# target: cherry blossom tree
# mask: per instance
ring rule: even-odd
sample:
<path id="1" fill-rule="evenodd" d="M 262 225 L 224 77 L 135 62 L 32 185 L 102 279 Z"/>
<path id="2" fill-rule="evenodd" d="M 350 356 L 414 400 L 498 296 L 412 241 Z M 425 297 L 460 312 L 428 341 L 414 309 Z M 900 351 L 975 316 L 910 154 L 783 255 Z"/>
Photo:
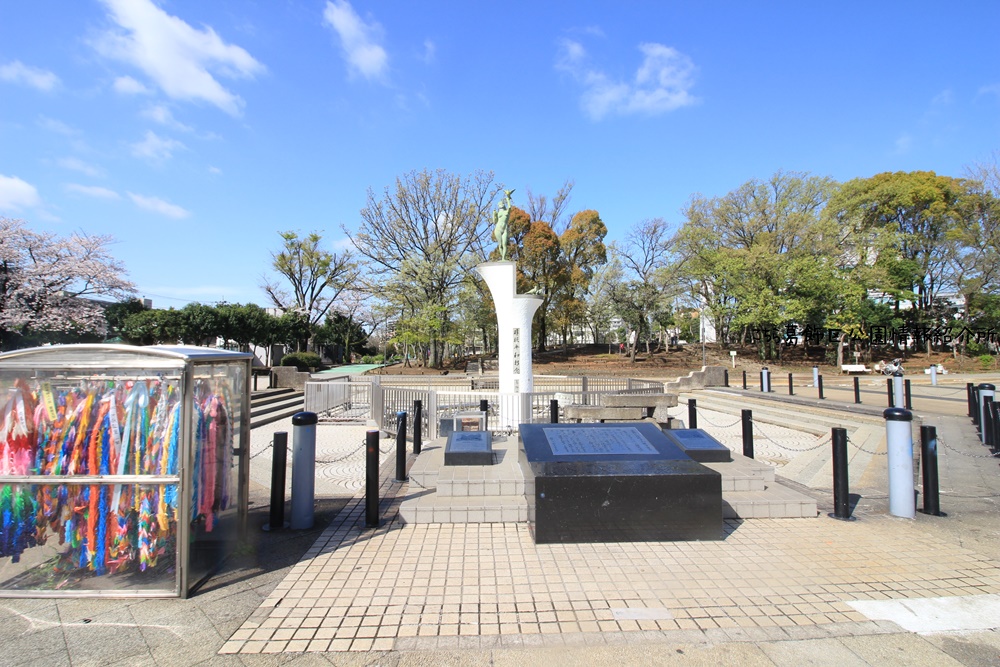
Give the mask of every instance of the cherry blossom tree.
<path id="1" fill-rule="evenodd" d="M 106 324 L 102 306 L 91 297 L 105 297 L 118 300 L 134 295 L 134 285 L 125 278 L 126 272 L 123 264 L 111 256 L 107 246 L 112 242 L 111 237 L 76 234 L 63 238 L 51 233 L 41 233 L 30 230 L 22 220 L 0 217 L 0 349 L 13 349 L 23 338 L 68 333 L 104 335 Z"/>

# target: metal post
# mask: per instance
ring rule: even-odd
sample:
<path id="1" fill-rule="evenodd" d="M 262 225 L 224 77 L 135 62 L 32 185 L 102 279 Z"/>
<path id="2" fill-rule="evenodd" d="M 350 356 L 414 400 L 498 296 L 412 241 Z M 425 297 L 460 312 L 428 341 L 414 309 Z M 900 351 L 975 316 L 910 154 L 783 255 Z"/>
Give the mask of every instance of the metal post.
<path id="1" fill-rule="evenodd" d="M 975 405 L 973 388 L 974 384 L 970 382 L 966 384 L 967 389 L 968 411 L 968 417 L 972 418 L 975 413 Z"/>
<path id="2" fill-rule="evenodd" d="M 860 385 L 859 379 L 856 375 L 853 379 L 854 393 L 854 400 L 855 404 L 861 404 Z"/>
<path id="3" fill-rule="evenodd" d="M 931 383 L 932 387 L 937 385 L 937 364 L 932 364 L 930 368 Z"/>
<path id="4" fill-rule="evenodd" d="M 831 434 L 833 470 L 834 512 L 831 516 L 838 519 L 845 520 L 851 519 L 849 500 L 849 484 L 847 442 L 847 432 L 845 428 L 832 428 Z"/>
<path id="5" fill-rule="evenodd" d="M 991 404 L 990 416 L 992 433 L 992 442 L 988 443 L 993 452 L 1000 450 L 1000 405 L 994 400 Z"/>
<path id="6" fill-rule="evenodd" d="M 887 381 L 888 408 L 893 408 L 895 407 L 893 386 L 891 378 L 887 378 L 886 383 Z"/>
<path id="7" fill-rule="evenodd" d="M 729 373 L 728 369 L 724 369 L 724 385 L 725 387 L 729 387 Z"/>
<path id="8" fill-rule="evenodd" d="M 697 421 L 697 414 L 696 399 L 690 398 L 688 401 L 688 420 L 690 429 L 694 429 L 698 428 Z"/>
<path id="9" fill-rule="evenodd" d="M 273 451 L 270 495 L 269 524 L 265 527 L 271 530 L 284 527 L 284 514 L 286 479 L 287 451 L 287 442 L 288 436 L 287 432 L 282 431 L 273 433 Z"/>
<path id="10" fill-rule="evenodd" d="M 762 392 L 766 392 L 765 375 L 766 367 L 762 367 L 759 373 L 760 391 Z"/>
<path id="11" fill-rule="evenodd" d="M 414 455 L 420 454 L 422 450 L 422 400 L 416 399 L 413 406 L 414 413 L 413 426 L 413 451 Z"/>
<path id="12" fill-rule="evenodd" d="M 985 410 L 986 396 L 992 400 L 995 395 L 995 385 L 987 383 L 982 383 L 978 385 L 979 406 L 979 421 L 981 441 L 985 444 L 985 423 L 987 415 Z"/>
<path id="13" fill-rule="evenodd" d="M 821 400 L 825 399 L 824 394 L 823 376 L 819 374 L 818 378 L 818 398 Z"/>
<path id="14" fill-rule="evenodd" d="M 407 481 L 406 470 L 406 446 L 407 414 L 404 410 L 397 412 L 396 458 L 396 482 L 403 482 Z"/>
<path id="15" fill-rule="evenodd" d="M 292 481 L 291 498 L 290 529 L 312 529 L 314 521 L 315 487 L 315 449 L 317 414 L 303 411 L 292 416 L 293 432 Z"/>
<path id="16" fill-rule="evenodd" d="M 790 396 L 794 395 L 793 382 L 793 374 L 789 372 L 788 377 L 788 395 Z"/>
<path id="17" fill-rule="evenodd" d="M 940 510 L 937 454 L 937 445 L 936 430 L 935 426 L 921 425 L 921 465 L 922 475 L 923 513 L 936 516 L 944 516 Z"/>
<path id="18" fill-rule="evenodd" d="M 915 518 L 915 497 L 912 435 L 911 431 L 912 413 L 902 408 L 888 408 L 883 413 L 886 423 L 889 485 L 889 509 L 891 515 L 907 518 Z"/>
<path id="19" fill-rule="evenodd" d="M 489 403 L 488 399 L 480 399 L 479 411 L 483 413 L 483 430 L 489 430 L 488 427 Z"/>
<path id="20" fill-rule="evenodd" d="M 550 399 L 550 423 L 555 424 L 559 423 L 559 404 L 557 399 Z"/>
<path id="21" fill-rule="evenodd" d="M 258 389 L 257 383 L 258 381 L 258 375 L 255 373 L 253 373 L 253 391 L 257 391 Z"/>
<path id="22" fill-rule="evenodd" d="M 748 409 L 741 410 L 742 425 L 743 455 L 749 458 L 754 458 L 753 433 L 752 410 Z"/>
<path id="23" fill-rule="evenodd" d="M 378 495 L 379 485 L 379 440 L 380 432 L 376 430 L 368 430 L 366 434 L 366 482 L 365 487 L 366 527 L 377 527 L 379 523 L 379 499 Z"/>
<path id="24" fill-rule="evenodd" d="M 911 379 L 904 379 L 904 407 L 909 410 L 912 410 Z"/>
<path id="25" fill-rule="evenodd" d="M 747 388 L 747 375 L 746 370 L 743 370 L 742 373 L 743 385 L 743 389 L 746 390 Z"/>
<path id="26" fill-rule="evenodd" d="M 973 400 L 971 417 L 974 425 L 979 426 L 980 422 L 980 407 L 979 389 L 978 385 L 974 385 L 972 391 L 972 396 Z"/>
<path id="27" fill-rule="evenodd" d="M 819 372 L 818 366 L 814 366 L 812 367 L 813 379 L 813 385 L 814 387 L 818 386 L 818 382 Z"/>

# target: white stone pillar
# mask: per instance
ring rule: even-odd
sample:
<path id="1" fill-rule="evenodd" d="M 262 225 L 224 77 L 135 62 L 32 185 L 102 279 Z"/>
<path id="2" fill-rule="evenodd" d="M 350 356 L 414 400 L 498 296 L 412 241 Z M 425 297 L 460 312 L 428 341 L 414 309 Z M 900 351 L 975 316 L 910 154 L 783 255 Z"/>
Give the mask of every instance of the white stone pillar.
<path id="1" fill-rule="evenodd" d="M 527 394 L 533 391 L 533 384 L 531 332 L 533 315 L 543 302 L 540 295 L 520 295 L 516 293 L 516 265 L 513 261 L 485 262 L 476 267 L 487 284 L 494 301 L 498 322 L 499 391 L 509 396 L 500 398 L 500 426 L 516 428 L 521 422 L 521 412 L 531 408 L 522 406 L 522 396 L 510 397 L 511 394 Z"/>

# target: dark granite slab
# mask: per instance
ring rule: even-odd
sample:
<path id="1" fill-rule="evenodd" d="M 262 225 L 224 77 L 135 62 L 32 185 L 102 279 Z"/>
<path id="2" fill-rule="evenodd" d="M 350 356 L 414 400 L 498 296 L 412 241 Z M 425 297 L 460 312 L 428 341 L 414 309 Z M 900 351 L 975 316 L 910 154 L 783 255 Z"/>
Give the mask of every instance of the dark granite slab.
<path id="1" fill-rule="evenodd" d="M 492 449 L 492 433 L 488 431 L 466 431 L 450 433 L 446 442 L 444 457 L 444 465 L 448 466 L 467 465 L 492 465 L 494 461 L 494 453 Z"/>
<path id="2" fill-rule="evenodd" d="M 667 431 L 663 434 L 696 462 L 728 462 L 732 460 L 730 449 L 701 429 L 676 429 Z"/>
<path id="3" fill-rule="evenodd" d="M 667 439 L 656 425 L 648 422 L 605 424 L 521 424 L 520 431 L 522 446 L 519 459 L 525 478 L 530 528 L 537 543 L 697 540 L 717 540 L 722 538 L 721 475 L 693 460 L 675 443 Z"/>

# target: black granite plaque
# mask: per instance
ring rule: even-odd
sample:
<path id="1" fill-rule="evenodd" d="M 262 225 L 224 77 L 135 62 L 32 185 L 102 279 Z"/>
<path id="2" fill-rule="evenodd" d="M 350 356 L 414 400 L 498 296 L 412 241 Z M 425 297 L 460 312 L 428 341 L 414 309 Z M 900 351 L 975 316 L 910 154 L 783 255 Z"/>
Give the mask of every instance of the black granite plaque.
<path id="1" fill-rule="evenodd" d="M 524 473 L 530 527 L 537 543 L 697 540 L 717 540 L 722 538 L 721 475 L 693 460 L 665 436 L 655 424 L 638 422 L 605 424 L 521 424 L 520 429 L 522 447 L 519 460 Z"/>
<path id="2" fill-rule="evenodd" d="M 731 462 L 731 450 L 701 429 L 674 429 L 664 433 L 667 438 L 676 444 L 692 459 L 699 462 Z"/>
<path id="3" fill-rule="evenodd" d="M 468 465 L 492 465 L 494 461 L 492 446 L 492 434 L 488 431 L 460 431 L 451 433 L 447 439 L 444 456 L 444 462 L 445 466 Z"/>

